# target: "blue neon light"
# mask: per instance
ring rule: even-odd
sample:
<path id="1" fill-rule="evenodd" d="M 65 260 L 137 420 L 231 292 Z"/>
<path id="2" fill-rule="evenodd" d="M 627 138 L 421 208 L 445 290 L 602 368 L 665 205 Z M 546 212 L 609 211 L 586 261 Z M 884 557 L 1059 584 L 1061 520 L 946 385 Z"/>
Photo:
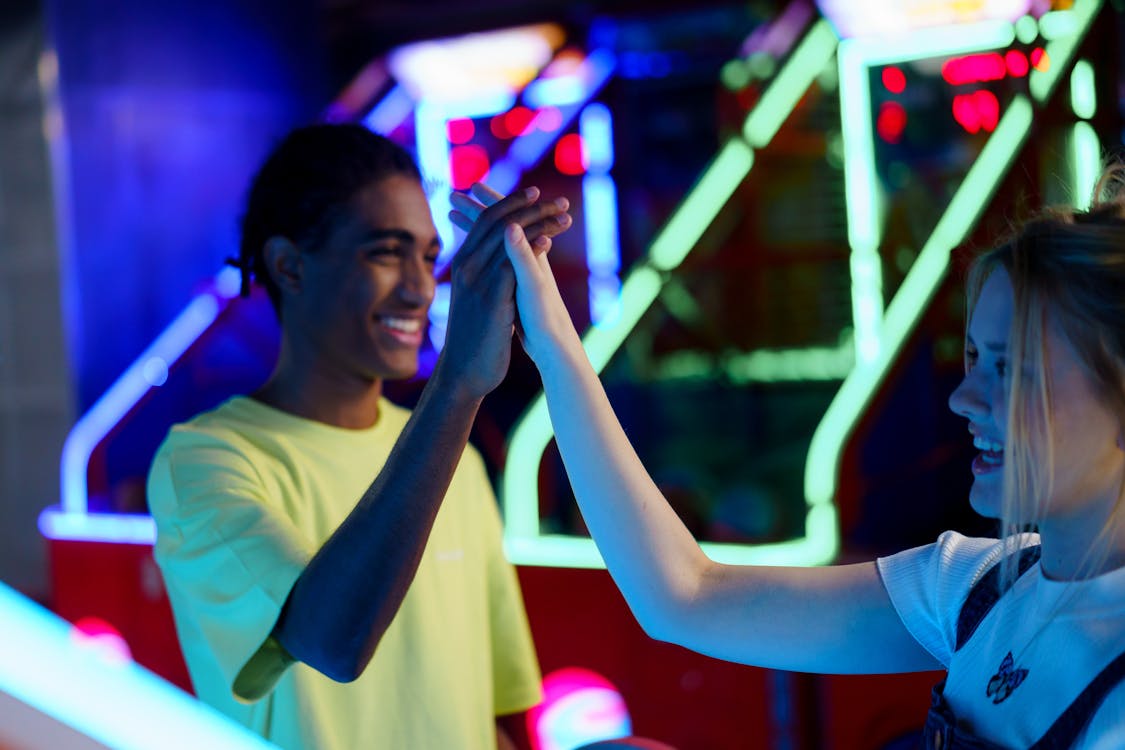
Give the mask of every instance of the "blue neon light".
<path id="1" fill-rule="evenodd" d="M 372 131 L 386 136 L 392 132 L 407 119 L 413 109 L 414 104 L 412 99 L 403 87 L 396 85 L 386 96 L 382 98 L 363 120 L 363 124 Z"/>
<path id="2" fill-rule="evenodd" d="M 167 367 L 173 365 L 187 349 L 213 322 L 220 311 L 220 301 L 214 294 L 207 292 L 196 297 L 185 309 L 73 427 L 67 437 L 62 450 L 61 473 L 62 509 L 68 513 L 87 513 L 88 507 L 87 468 L 94 448 L 143 396 L 153 385 L 146 376 L 146 370 L 154 359 L 162 360 Z"/>
<path id="3" fill-rule="evenodd" d="M 621 263 L 616 186 L 609 172 L 613 164 L 613 139 L 612 116 L 608 108 L 602 104 L 592 103 L 582 110 L 579 120 L 579 131 L 582 138 L 587 170 L 582 182 L 583 198 L 582 209 L 584 217 L 587 253 L 589 310 L 592 324 L 598 326 L 614 323 L 619 315 L 621 284 L 619 274 Z"/>
<path id="4" fill-rule="evenodd" d="M 268 750 L 274 746 L 131 661 L 114 661 L 72 637 L 72 626 L 0 583 L 0 631 L 8 643 L 0 651 L 0 691 L 57 720 L 105 746 L 121 750 L 146 750 L 159 747 L 213 748 L 217 750 Z"/>

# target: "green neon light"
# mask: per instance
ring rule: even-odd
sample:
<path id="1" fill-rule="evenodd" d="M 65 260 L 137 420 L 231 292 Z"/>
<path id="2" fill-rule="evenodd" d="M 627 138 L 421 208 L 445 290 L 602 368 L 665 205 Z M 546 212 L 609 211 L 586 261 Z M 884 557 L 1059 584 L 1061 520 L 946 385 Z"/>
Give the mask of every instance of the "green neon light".
<path id="1" fill-rule="evenodd" d="M 821 70 L 829 63 L 838 43 L 836 36 L 828 22 L 822 18 L 812 26 L 773 81 L 765 91 L 744 123 L 743 134 L 752 147 L 761 148 L 767 145 Z"/>
<path id="2" fill-rule="evenodd" d="M 1045 103 L 1052 95 L 1063 73 L 1067 69 L 1080 41 L 1085 37 L 1102 4 L 1102 0 L 1075 0 L 1073 8 L 1067 11 L 1056 11 L 1044 15 L 1040 20 L 1040 32 L 1044 37 L 1050 40 L 1045 48 L 1049 65 L 1045 71 L 1033 69 L 1029 76 L 1029 89 L 1033 99 L 1040 104 Z M 1043 22 L 1048 19 L 1045 30 Z"/>
<path id="3" fill-rule="evenodd" d="M 1073 110 L 1076 116 L 1082 119 L 1090 119 L 1094 117 L 1097 109 L 1095 79 L 1094 69 L 1088 60 L 1078 60 L 1074 65 L 1071 76 L 1071 102 Z"/>
<path id="4" fill-rule="evenodd" d="M 835 494 L 838 468 L 845 442 L 882 381 L 910 332 L 929 303 L 948 267 L 951 250 L 962 242 L 985 208 L 1029 133 L 1033 109 L 1025 96 L 1018 95 L 1009 106 L 946 209 L 887 309 L 884 330 L 885 344 L 876 362 L 857 366 L 844 381 L 815 432 L 810 447 L 805 476 L 805 493 L 810 505 L 830 504 Z"/>
<path id="5" fill-rule="evenodd" d="M 1046 40 L 1051 41 L 1072 35 L 1076 32 L 1078 27 L 1076 18 L 1071 10 L 1060 10 L 1046 13 L 1040 19 L 1038 23 L 1039 34 Z"/>
<path id="6" fill-rule="evenodd" d="M 723 147 L 703 173 L 700 179 L 663 228 L 650 246 L 648 262 L 656 269 L 673 270 L 693 248 L 707 227 L 731 196 L 753 165 L 753 152 L 740 139 L 732 138 Z"/>
<path id="7" fill-rule="evenodd" d="M 1007 47 L 1016 36 L 1012 24 L 1002 21 L 991 21 L 971 25 L 922 30 L 895 40 L 852 39 L 840 43 L 838 58 L 844 146 L 844 168 L 851 272 L 855 357 L 858 364 L 870 364 L 878 360 L 882 343 L 883 301 L 881 257 L 878 250 L 882 239 L 883 213 L 882 188 L 876 174 L 874 134 L 870 117 L 871 105 L 869 69 L 874 66 Z"/>
<path id="8" fill-rule="evenodd" d="M 1022 44 L 1029 45 L 1035 41 L 1039 34 L 1039 26 L 1036 20 L 1033 16 L 1028 15 L 1022 17 L 1015 22 L 1015 31 L 1016 37 Z"/>
<path id="9" fill-rule="evenodd" d="M 1101 162 L 1101 146 L 1098 136 L 1089 122 L 1081 121 L 1074 124 L 1070 139 L 1073 180 L 1073 203 L 1077 209 L 1086 210 L 1090 207 L 1095 187 L 1098 179 Z"/>
<path id="10" fill-rule="evenodd" d="M 700 546 L 709 557 L 718 562 L 735 565 L 809 565 L 830 560 L 838 553 L 837 528 L 838 519 L 835 508 L 831 504 L 808 509 L 804 537 L 782 542 L 754 545 L 704 542 Z M 532 538 L 505 534 L 504 547 L 506 555 L 512 563 L 542 566 L 598 569 L 605 568 L 604 560 L 591 538 L 555 534 L 543 535 Z"/>
<path id="11" fill-rule="evenodd" d="M 661 381 L 682 380 L 706 380 L 724 378 L 733 384 L 824 381 L 843 380 L 854 366 L 854 349 L 848 336 L 836 347 L 814 347 L 787 349 L 767 349 L 717 355 L 706 352 L 688 350 L 662 356 L 655 365 L 654 378 Z"/>

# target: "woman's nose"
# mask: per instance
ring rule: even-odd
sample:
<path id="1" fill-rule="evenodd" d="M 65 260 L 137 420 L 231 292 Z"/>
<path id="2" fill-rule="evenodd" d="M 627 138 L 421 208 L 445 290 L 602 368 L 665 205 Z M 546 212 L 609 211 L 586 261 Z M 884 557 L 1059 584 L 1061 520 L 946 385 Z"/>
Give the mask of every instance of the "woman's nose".
<path id="1" fill-rule="evenodd" d="M 969 418 L 979 417 L 985 415 L 989 412 L 989 407 L 984 395 L 983 387 L 979 377 L 970 371 L 964 377 L 961 382 L 951 394 L 948 401 L 950 409 L 956 414 Z"/>

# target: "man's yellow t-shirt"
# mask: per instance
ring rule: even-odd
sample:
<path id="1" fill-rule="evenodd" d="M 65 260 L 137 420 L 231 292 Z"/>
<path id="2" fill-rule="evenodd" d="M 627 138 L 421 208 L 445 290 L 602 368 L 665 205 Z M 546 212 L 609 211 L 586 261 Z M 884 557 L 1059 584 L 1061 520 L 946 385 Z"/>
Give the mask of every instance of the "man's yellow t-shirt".
<path id="1" fill-rule="evenodd" d="M 244 397 L 235 397 L 213 411 L 173 428 L 154 459 L 147 492 L 157 527 L 155 556 L 165 579 L 181 644 L 198 697 L 284 748 L 314 748 L 318 750 L 496 748 L 494 716 L 526 710 L 540 700 L 540 676 L 514 571 L 503 555 L 496 502 L 481 459 L 471 446 L 466 449 L 438 514 L 415 579 L 367 669 L 354 683 L 340 684 L 301 663 L 289 664 L 270 634 L 292 586 L 311 557 L 350 512 L 381 469 L 410 414 L 383 399 L 375 427 L 352 431 L 297 417 Z"/>

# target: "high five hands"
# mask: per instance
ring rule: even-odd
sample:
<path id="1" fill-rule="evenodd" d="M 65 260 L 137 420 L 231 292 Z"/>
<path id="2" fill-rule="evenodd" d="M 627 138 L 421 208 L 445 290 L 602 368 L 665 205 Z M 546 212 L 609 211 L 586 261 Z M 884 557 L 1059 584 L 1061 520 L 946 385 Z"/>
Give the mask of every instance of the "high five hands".
<path id="1" fill-rule="evenodd" d="M 513 328 L 516 321 L 516 276 L 507 258 L 513 251 L 509 246 L 516 247 L 534 259 L 537 253 L 544 260 L 554 237 L 570 228 L 572 221 L 568 213 L 569 201 L 561 197 L 551 201 L 540 201 L 540 191 L 533 187 L 504 196 L 478 182 L 469 194 L 453 193 L 450 219 L 468 233 L 453 261 L 449 321 L 442 360 L 457 387 L 473 397 L 482 397 L 496 387 L 507 372 Z"/>
<path id="2" fill-rule="evenodd" d="M 574 335 L 574 329 L 551 270 L 548 257 L 553 237 L 570 228 L 572 221 L 567 211 L 569 204 L 566 198 L 557 198 L 552 203 L 559 209 L 558 213 L 532 221 L 520 221 L 522 217 L 514 211 L 494 212 L 521 192 L 506 197 L 484 184 L 475 182 L 469 193 L 453 193 L 452 202 L 455 208 L 449 214 L 453 223 L 471 234 L 485 225 L 492 231 L 502 226 L 504 251 L 514 272 L 515 284 L 515 297 L 521 340 L 525 349 L 536 364 L 541 366 L 547 347 L 569 332 Z"/>

